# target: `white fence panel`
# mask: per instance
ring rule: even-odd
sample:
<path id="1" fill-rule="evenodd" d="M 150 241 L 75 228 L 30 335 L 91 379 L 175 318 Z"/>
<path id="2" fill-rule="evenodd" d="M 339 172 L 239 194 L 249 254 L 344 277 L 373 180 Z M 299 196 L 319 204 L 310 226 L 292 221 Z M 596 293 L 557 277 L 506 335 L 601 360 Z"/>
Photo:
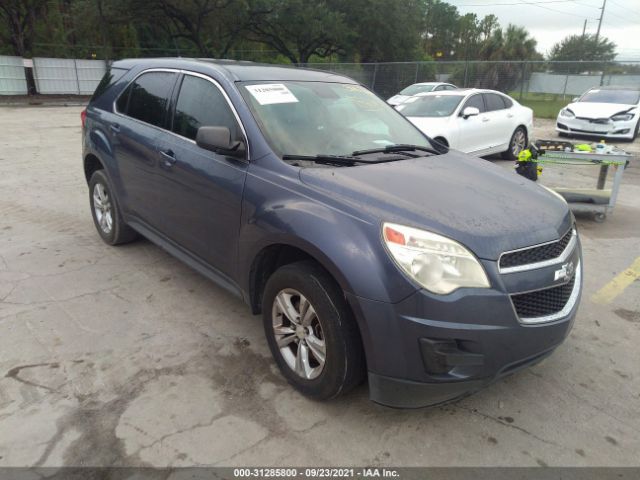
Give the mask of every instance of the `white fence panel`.
<path id="1" fill-rule="evenodd" d="M 106 65 L 104 61 L 100 60 L 86 60 L 66 59 L 44 58 L 34 58 L 34 77 L 38 93 L 45 94 L 91 94 L 106 71 Z"/>
<path id="2" fill-rule="evenodd" d="M 84 94 L 88 95 L 93 94 L 100 81 L 106 72 L 106 62 L 102 60 L 76 60 L 76 65 L 78 77 L 79 89 L 80 94 Z"/>
<path id="3" fill-rule="evenodd" d="M 580 95 L 591 88 L 600 86 L 601 81 L 603 85 L 640 86 L 640 75 L 611 75 L 593 74 L 589 75 L 571 74 L 569 75 L 537 72 L 531 74 L 528 85 L 528 92 L 538 93 Z"/>
<path id="4" fill-rule="evenodd" d="M 0 95 L 26 95 L 28 92 L 25 71 L 22 57 L 4 56 L 0 56 Z"/>

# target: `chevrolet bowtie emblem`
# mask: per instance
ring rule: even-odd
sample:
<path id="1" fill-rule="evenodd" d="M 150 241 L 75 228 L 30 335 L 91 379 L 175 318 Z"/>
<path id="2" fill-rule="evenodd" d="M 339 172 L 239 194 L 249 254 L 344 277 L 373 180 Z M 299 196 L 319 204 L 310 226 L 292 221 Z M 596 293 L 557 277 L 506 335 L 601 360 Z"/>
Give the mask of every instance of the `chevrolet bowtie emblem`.
<path id="1" fill-rule="evenodd" d="M 573 262 L 569 262 L 562 265 L 560 269 L 556 270 L 554 274 L 554 281 L 561 280 L 569 280 L 573 275 L 575 269 Z"/>

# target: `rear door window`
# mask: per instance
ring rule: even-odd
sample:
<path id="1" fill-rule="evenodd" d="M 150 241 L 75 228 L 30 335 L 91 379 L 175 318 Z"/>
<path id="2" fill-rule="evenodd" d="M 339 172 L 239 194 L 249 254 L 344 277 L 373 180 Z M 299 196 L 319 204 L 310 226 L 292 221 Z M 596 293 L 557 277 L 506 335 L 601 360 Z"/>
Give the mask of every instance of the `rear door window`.
<path id="1" fill-rule="evenodd" d="M 505 109 L 505 103 L 500 95 L 490 93 L 483 94 L 486 106 L 486 111 L 494 111 L 501 110 Z"/>
<path id="2" fill-rule="evenodd" d="M 176 74 L 172 72 L 149 72 L 141 75 L 130 85 L 117 101 L 117 107 L 118 111 L 138 120 L 160 127 L 164 127 L 166 107 L 176 78 Z"/>
<path id="3" fill-rule="evenodd" d="M 483 99 L 481 94 L 476 94 L 467 99 L 462 109 L 463 110 L 467 107 L 474 107 L 479 109 L 480 113 L 486 112 L 485 111 L 485 107 Z"/>
<path id="4" fill-rule="evenodd" d="M 205 79 L 186 74 L 183 79 L 175 109 L 172 128 L 173 132 L 190 139 L 195 140 L 198 128 L 202 126 L 224 126 L 229 128 L 232 139 L 240 139 L 238 126 L 233 113 L 226 99 L 220 90 L 211 82 Z"/>

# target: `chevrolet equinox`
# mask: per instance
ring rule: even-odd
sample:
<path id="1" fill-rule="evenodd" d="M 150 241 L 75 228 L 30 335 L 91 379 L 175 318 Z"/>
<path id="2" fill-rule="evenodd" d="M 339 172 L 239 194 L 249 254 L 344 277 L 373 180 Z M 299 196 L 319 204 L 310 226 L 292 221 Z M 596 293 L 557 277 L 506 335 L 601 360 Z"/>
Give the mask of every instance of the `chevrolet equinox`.
<path id="1" fill-rule="evenodd" d="M 122 60 L 111 65 L 82 115 L 84 172 L 88 183 L 91 211 L 98 233 L 108 245 L 122 244 L 142 235 L 244 300 L 255 314 L 262 314 L 266 340 L 282 375 L 301 393 L 320 400 L 340 396 L 368 378 L 370 397 L 374 402 L 397 407 L 420 407 L 457 399 L 549 355 L 566 338 L 576 314 L 582 283 L 581 247 L 572 215 L 561 197 L 511 172 L 433 142 L 376 95 L 353 80 L 332 73 L 238 62 L 180 59 Z"/>

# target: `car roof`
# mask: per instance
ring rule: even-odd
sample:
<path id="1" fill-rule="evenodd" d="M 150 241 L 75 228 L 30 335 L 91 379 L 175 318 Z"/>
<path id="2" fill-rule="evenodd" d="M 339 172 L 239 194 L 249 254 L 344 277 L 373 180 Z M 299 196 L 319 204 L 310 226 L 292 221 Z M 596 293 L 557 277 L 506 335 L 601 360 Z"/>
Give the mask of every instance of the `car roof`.
<path id="1" fill-rule="evenodd" d="M 453 85 L 447 82 L 440 82 L 434 81 L 432 82 L 421 82 L 415 83 L 409 86 L 418 85 L 442 85 L 440 84 Z"/>
<path id="2" fill-rule="evenodd" d="M 590 88 L 589 91 L 596 90 L 623 90 L 636 91 L 640 91 L 640 87 L 629 86 L 615 85 L 607 85 L 609 86 L 604 86 L 594 87 Z"/>
<path id="3" fill-rule="evenodd" d="M 221 75 L 234 82 L 239 81 L 317 81 L 356 84 L 357 82 L 348 77 L 325 71 L 300 68 L 293 66 L 277 66 L 244 61 L 186 58 L 177 58 L 132 59 L 126 59 L 113 62 L 112 67 L 130 69 L 136 67 L 141 69 L 156 68 L 169 68 L 191 70 Z"/>
<path id="4" fill-rule="evenodd" d="M 420 97 L 426 96 L 445 95 L 459 95 L 468 96 L 475 93 L 494 93 L 499 94 L 505 96 L 509 96 L 502 92 L 494 90 L 487 89 L 465 88 L 460 88 L 455 90 L 450 90 L 431 92 L 425 92 L 414 95 Z"/>

